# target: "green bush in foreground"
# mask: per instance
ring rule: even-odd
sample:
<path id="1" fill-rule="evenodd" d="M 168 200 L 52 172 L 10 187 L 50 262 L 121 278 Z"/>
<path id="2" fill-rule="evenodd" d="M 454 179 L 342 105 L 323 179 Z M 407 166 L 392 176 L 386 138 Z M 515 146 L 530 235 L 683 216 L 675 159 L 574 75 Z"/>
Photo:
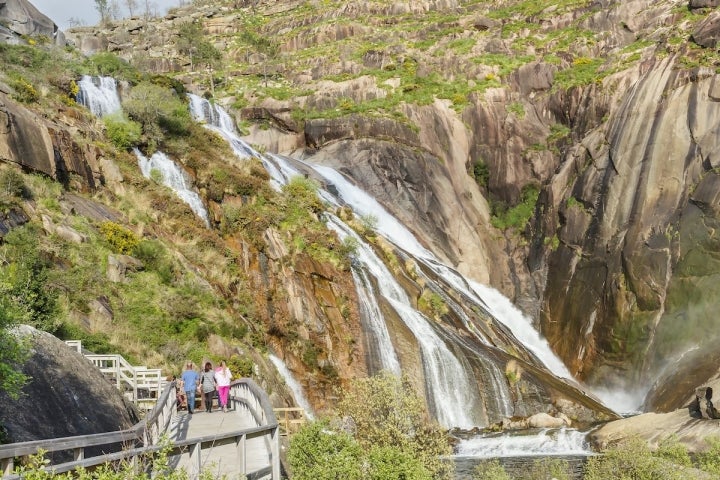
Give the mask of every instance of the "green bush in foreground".
<path id="1" fill-rule="evenodd" d="M 453 466 L 451 462 L 445 461 L 443 457 L 452 453 L 446 434 L 439 426 L 429 421 L 422 401 L 416 394 L 408 380 L 399 378 L 386 372 L 375 377 L 355 380 L 338 405 L 338 413 L 349 426 L 345 429 L 333 428 L 328 421 L 313 422 L 305 426 L 292 438 L 288 458 L 294 479 L 306 480 L 315 479 L 333 479 L 392 480 L 404 478 L 416 480 L 447 479 L 452 478 Z"/>

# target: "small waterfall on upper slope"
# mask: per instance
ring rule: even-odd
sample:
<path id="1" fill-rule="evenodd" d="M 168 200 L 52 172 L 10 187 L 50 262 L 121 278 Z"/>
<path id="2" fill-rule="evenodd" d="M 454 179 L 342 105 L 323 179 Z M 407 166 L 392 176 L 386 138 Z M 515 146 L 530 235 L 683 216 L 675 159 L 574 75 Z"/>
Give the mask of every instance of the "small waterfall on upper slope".
<path id="1" fill-rule="evenodd" d="M 179 198 L 189 205 L 193 212 L 201 218 L 207 227 L 209 227 L 209 219 L 207 211 L 198 193 L 193 189 L 190 181 L 185 171 L 180 168 L 176 163 L 161 152 L 155 152 L 149 159 L 145 156 L 135 147 L 134 152 L 138 160 L 139 167 L 142 173 L 145 178 L 152 179 L 154 170 L 159 173 L 161 183 L 174 191 Z"/>
<path id="2" fill-rule="evenodd" d="M 87 107 L 95 116 L 99 117 L 121 111 L 121 105 L 119 96 L 117 90 L 117 85 L 115 79 L 111 77 L 92 77 L 86 74 L 78 83 L 79 91 L 76 99 L 77 103 Z"/>
<path id="3" fill-rule="evenodd" d="M 179 198 L 189 205 L 192 210 L 202 219 L 206 227 L 210 225 L 207 211 L 198 193 L 193 189 L 192 184 L 188 176 L 176 163 L 161 152 L 157 152 L 148 159 L 135 147 L 134 152 L 138 159 L 138 163 L 143 176 L 149 179 L 152 178 L 152 170 L 157 171 L 161 177 L 161 183 L 174 191 Z M 121 106 L 115 79 L 111 77 L 92 77 L 85 75 L 78 84 L 80 89 L 77 98 L 77 102 L 89 108 L 94 115 L 99 117 L 121 111 Z"/>
<path id="4" fill-rule="evenodd" d="M 293 394 L 296 404 L 304 409 L 307 417 L 313 420 L 314 416 L 313 411 L 305 396 L 301 386 L 293 376 L 283 361 L 275 355 L 271 354 L 270 353 L 269 358 L 283 378 Z"/>

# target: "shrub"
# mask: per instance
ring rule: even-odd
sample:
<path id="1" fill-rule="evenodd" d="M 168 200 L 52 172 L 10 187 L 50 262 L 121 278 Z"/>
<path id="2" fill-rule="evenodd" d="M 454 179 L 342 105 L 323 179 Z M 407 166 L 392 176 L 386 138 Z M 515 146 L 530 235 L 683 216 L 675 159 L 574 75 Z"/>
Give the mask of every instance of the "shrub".
<path id="1" fill-rule="evenodd" d="M 354 435 L 363 449 L 368 450 L 372 447 L 392 447 L 420 461 L 425 469 L 434 478 L 451 478 L 453 466 L 441 460 L 442 456 L 451 454 L 452 450 L 442 429 L 427 418 L 422 399 L 418 396 L 407 378 L 399 378 L 387 372 L 383 372 L 378 376 L 355 380 L 338 404 L 338 415 L 351 419 L 355 429 Z"/>
<path id="2" fill-rule="evenodd" d="M 102 223 L 100 227 L 100 232 L 116 253 L 127 254 L 131 254 L 138 245 L 140 240 L 135 233 L 124 227 L 114 222 L 107 221 Z"/>
<path id="3" fill-rule="evenodd" d="M 126 150 L 131 147 L 136 146 L 140 143 L 142 130 L 140 124 L 128 119 L 121 113 L 107 115 L 102 118 L 106 128 L 107 136 L 115 147 L 121 150 Z"/>
<path id="4" fill-rule="evenodd" d="M 11 197 L 20 198 L 25 197 L 27 192 L 27 188 L 24 181 L 23 175 L 16 170 L 12 169 L 7 169 L 0 172 L 0 195 Z"/>
<path id="5" fill-rule="evenodd" d="M 35 102 L 39 99 L 39 95 L 35 87 L 22 77 L 19 77 L 12 81 L 10 86 L 13 88 L 14 92 L 12 96 L 16 100 L 25 103 L 31 103 Z"/>
<path id="6" fill-rule="evenodd" d="M 668 468 L 667 464 L 653 455 L 645 441 L 638 438 L 632 438 L 605 451 L 602 455 L 590 458 L 586 466 L 584 480 L 605 480 L 609 479 L 630 480 L 650 480 L 654 479 L 671 480 L 680 480 L 688 477 L 683 473 L 674 468 Z"/>
<path id="7" fill-rule="evenodd" d="M 187 106 L 177 95 L 174 90 L 162 87 L 147 81 L 139 84 L 132 89 L 127 99 L 123 103 L 123 107 L 130 118 L 142 124 L 144 134 L 151 140 L 159 143 L 163 137 L 162 132 L 177 135 L 185 135 L 189 134 L 192 121 Z"/>
<path id="8" fill-rule="evenodd" d="M 231 371 L 234 377 L 252 377 L 254 372 L 254 363 L 250 357 L 238 355 L 233 355 L 227 362 L 228 367 Z"/>
<path id="9" fill-rule="evenodd" d="M 494 205 L 494 211 L 491 219 L 491 223 L 494 227 L 505 230 L 511 228 L 515 228 L 519 229 L 524 227 L 532 216 L 534 212 L 536 203 L 539 195 L 539 188 L 534 185 L 528 185 L 523 190 L 521 197 L 521 202 L 517 205 L 511 208 L 505 210 L 499 209 L 497 205 Z"/>
<path id="10" fill-rule="evenodd" d="M 511 480 L 511 478 L 497 459 L 487 460 L 482 462 L 475 467 L 473 479 L 476 480 Z"/>
<path id="11" fill-rule="evenodd" d="M 331 431 L 328 423 L 324 421 L 306 423 L 291 439 L 288 460 L 292 473 L 292 478 L 296 480 L 359 480 L 363 478 L 361 466 L 363 454 L 361 446 L 347 432 Z"/>

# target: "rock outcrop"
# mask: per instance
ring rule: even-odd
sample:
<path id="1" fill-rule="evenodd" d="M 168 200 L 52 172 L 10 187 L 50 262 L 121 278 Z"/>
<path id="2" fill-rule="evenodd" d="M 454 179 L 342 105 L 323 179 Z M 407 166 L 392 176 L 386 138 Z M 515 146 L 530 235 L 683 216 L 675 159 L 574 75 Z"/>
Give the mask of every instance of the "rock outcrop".
<path id="1" fill-rule="evenodd" d="M 10 399 L 5 392 L 0 392 L 0 401 L 3 407 L 0 413 L 0 424 L 5 428 L 9 443 L 115 431 L 131 427 L 138 419 L 134 409 L 111 382 L 90 362 L 79 353 L 51 335 L 27 326 L 17 328 L 19 336 L 29 342 L 32 354 L 22 367 L 22 372 L 30 378 L 24 387 L 19 400 Z"/>
<path id="2" fill-rule="evenodd" d="M 0 36 L 0 43 L 7 43 L 16 44 L 25 42 L 22 37 L 44 36 L 57 45 L 65 45 L 65 39 L 64 34 L 52 20 L 38 10 L 28 0 L 0 0 Z"/>

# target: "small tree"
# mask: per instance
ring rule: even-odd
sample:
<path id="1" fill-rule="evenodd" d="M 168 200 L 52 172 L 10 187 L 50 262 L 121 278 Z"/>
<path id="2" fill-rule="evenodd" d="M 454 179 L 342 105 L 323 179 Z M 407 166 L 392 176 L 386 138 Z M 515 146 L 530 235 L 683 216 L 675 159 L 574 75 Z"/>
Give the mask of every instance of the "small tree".
<path id="1" fill-rule="evenodd" d="M 124 0 L 124 2 L 123 2 L 129 13 L 130 17 L 133 17 L 136 10 L 138 6 L 138 1 L 136 0 Z"/>
<path id="2" fill-rule="evenodd" d="M 97 10 L 100 15 L 100 19 L 101 23 L 105 23 L 109 20 L 110 16 L 110 6 L 108 0 L 94 0 L 95 5 L 95 9 Z"/>

